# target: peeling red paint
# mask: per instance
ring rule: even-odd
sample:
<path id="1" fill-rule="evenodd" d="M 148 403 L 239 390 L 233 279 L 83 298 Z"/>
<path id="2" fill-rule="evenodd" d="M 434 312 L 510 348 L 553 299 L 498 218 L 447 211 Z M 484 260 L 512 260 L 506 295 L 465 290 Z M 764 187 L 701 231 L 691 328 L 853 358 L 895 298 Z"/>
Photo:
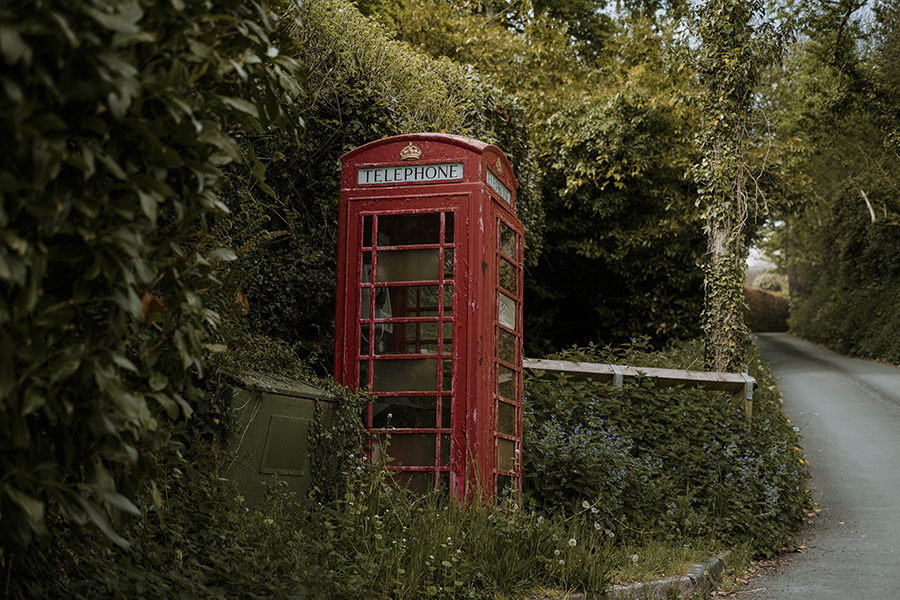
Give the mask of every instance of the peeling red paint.
<path id="1" fill-rule="evenodd" d="M 342 156 L 335 379 L 351 387 L 368 387 L 377 399 L 368 406 L 366 426 L 376 440 L 389 432 L 392 440 L 386 452 L 397 459 L 387 467 L 419 490 L 446 484 L 453 498 L 472 498 L 478 486 L 480 495 L 491 496 L 507 486 L 521 490 L 522 398 L 522 225 L 515 215 L 516 180 L 507 159 L 498 148 L 469 138 L 437 134 L 413 134 L 375 141 Z M 477 264 L 481 272 L 469 270 Z"/>

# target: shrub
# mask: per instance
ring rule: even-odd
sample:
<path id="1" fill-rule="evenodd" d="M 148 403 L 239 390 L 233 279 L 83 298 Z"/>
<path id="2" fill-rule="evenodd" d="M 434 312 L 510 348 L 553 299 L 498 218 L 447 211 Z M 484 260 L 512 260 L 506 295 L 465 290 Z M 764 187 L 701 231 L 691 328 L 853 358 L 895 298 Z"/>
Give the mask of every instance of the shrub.
<path id="1" fill-rule="evenodd" d="M 744 312 L 745 323 L 750 330 L 755 332 L 778 331 L 787 331 L 788 327 L 789 309 L 788 301 L 785 297 L 762 289 L 744 288 L 746 302 Z"/>
<path id="2" fill-rule="evenodd" d="M 15 598 L 111 599 L 140 597 L 149 600 L 176 598 L 248 598 L 299 597 L 312 599 L 417 598 L 496 598 L 525 594 L 538 586 L 554 586 L 564 589 L 603 590 L 609 581 L 608 535 L 594 528 L 585 515 L 589 511 L 546 518 L 518 510 L 511 500 L 498 506 L 454 504 L 438 492 L 423 497 L 387 484 L 384 473 L 357 459 L 346 464 L 350 487 L 340 499 L 325 503 L 307 502 L 301 506 L 279 486 L 272 489 L 264 506 L 252 511 L 244 510 L 235 489 L 206 468 L 213 462 L 208 455 L 183 460 L 162 485 L 167 498 L 164 521 L 146 513 L 126 531 L 133 542 L 130 550 L 111 547 L 95 535 L 84 536 L 67 527 L 55 528 L 52 537 L 42 541 L 35 553 L 42 559 L 13 570 L 6 584 Z"/>
<path id="3" fill-rule="evenodd" d="M 810 500 L 804 484 L 806 473 L 799 438 L 782 413 L 773 379 L 756 355 L 751 373 L 758 379 L 752 420 L 725 394 L 682 388 L 660 389 L 648 380 L 637 380 L 619 389 L 612 385 L 559 377 L 555 381 L 528 377 L 526 385 L 525 440 L 526 504 L 547 513 L 570 509 L 585 502 L 598 509 L 595 516 L 624 542 L 646 535 L 676 537 L 686 534 L 717 537 L 722 540 L 752 542 L 757 550 L 766 551 L 788 539 Z M 675 351 L 676 361 L 666 360 L 665 353 L 639 353 L 639 347 L 618 350 L 589 348 L 562 355 L 577 360 L 674 368 L 694 365 L 703 359 L 697 345 Z"/>
<path id="4" fill-rule="evenodd" d="M 300 91 L 298 61 L 277 54 L 280 45 L 289 45 L 277 15 L 259 1 L 167 2 L 47 0 L 6 2 L 0 10 L 4 72 L 0 103 L 0 358 L 0 545 L 18 553 L 60 518 L 79 524 L 92 522 L 119 544 L 127 545 L 110 524 L 138 511 L 132 500 L 144 477 L 156 470 L 156 451 L 167 447 L 170 422 L 189 416 L 204 395 L 196 383 L 202 376 L 205 353 L 222 349 L 208 336 L 220 318 L 203 303 L 203 295 L 214 282 L 214 267 L 235 258 L 234 252 L 216 246 L 202 247 L 211 216 L 228 210 L 218 195 L 221 165 L 245 159 L 232 133 L 276 126 L 293 129 L 284 109 Z"/>
<path id="5" fill-rule="evenodd" d="M 784 278 L 770 271 L 765 271 L 755 278 L 753 282 L 753 287 L 772 292 L 781 292 L 783 288 L 783 282 Z"/>

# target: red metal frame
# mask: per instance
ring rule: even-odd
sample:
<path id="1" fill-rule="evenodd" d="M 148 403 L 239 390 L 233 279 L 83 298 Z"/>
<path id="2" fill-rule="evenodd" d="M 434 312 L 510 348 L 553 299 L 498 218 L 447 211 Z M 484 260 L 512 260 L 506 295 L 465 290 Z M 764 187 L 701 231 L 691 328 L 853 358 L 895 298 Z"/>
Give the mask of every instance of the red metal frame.
<path id="1" fill-rule="evenodd" d="M 522 225 L 515 215 L 515 176 L 505 156 L 497 147 L 463 137 L 438 134 L 413 134 L 375 141 L 342 156 L 335 379 L 351 387 L 366 387 L 377 397 L 365 411 L 372 460 L 383 458 L 383 441 L 390 435 L 387 468 L 412 487 L 424 491 L 440 486 L 456 498 L 471 498 L 478 492 L 486 496 L 521 488 L 522 400 Z"/>

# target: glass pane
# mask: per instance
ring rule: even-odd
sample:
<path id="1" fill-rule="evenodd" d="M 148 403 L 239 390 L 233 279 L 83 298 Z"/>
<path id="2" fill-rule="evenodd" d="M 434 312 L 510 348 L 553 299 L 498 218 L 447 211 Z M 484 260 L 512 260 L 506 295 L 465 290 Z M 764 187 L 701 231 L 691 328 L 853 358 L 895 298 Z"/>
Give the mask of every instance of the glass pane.
<path id="1" fill-rule="evenodd" d="M 424 495 L 430 492 L 434 489 L 434 474 L 432 471 L 418 472 L 410 472 L 392 472 L 391 479 L 399 485 L 406 487 L 416 493 Z"/>
<path id="2" fill-rule="evenodd" d="M 442 391 L 452 391 L 452 360 L 446 359 L 442 361 L 443 365 L 442 378 Z"/>
<path id="3" fill-rule="evenodd" d="M 384 251 L 378 252 L 377 269 L 377 282 L 427 281 L 437 280 L 439 276 L 439 249 L 417 249 L 415 250 L 406 250 Z"/>
<path id="4" fill-rule="evenodd" d="M 454 251 L 451 249 L 444 249 L 444 279 L 452 279 L 454 272 Z"/>
<path id="5" fill-rule="evenodd" d="M 414 329 L 414 325 L 406 323 L 376 323 L 374 326 L 375 335 L 374 344 L 374 354 L 379 355 L 402 354 L 406 353 L 404 339 L 406 332 L 410 329 Z"/>
<path id="6" fill-rule="evenodd" d="M 451 443 L 449 434 L 442 434 L 441 437 L 441 466 L 449 466 L 450 462 L 450 447 Z"/>
<path id="7" fill-rule="evenodd" d="M 497 495 L 503 497 L 507 497 L 515 493 L 516 489 L 513 489 L 513 481 L 512 477 L 505 475 L 497 475 Z"/>
<path id="8" fill-rule="evenodd" d="M 498 439 L 498 470 L 511 472 L 515 471 L 515 441 L 499 438 Z"/>
<path id="9" fill-rule="evenodd" d="M 439 323 L 435 322 L 427 322 L 425 323 L 418 323 L 416 324 L 419 330 L 418 337 L 421 340 L 438 340 Z"/>
<path id="10" fill-rule="evenodd" d="M 454 219 L 455 213 L 449 212 L 445 214 L 445 244 L 452 244 L 454 240 Z"/>
<path id="11" fill-rule="evenodd" d="M 438 361 L 434 359 L 385 359 L 373 361 L 373 391 L 378 392 L 401 391 L 435 391 L 437 387 L 437 375 Z"/>
<path id="12" fill-rule="evenodd" d="M 369 385 L 368 370 L 368 361 L 359 361 L 359 389 L 367 389 Z"/>
<path id="13" fill-rule="evenodd" d="M 441 419 L 441 427 L 446 428 L 451 428 L 451 396 L 442 396 Z"/>
<path id="14" fill-rule="evenodd" d="M 516 295 L 516 268 L 513 264 L 506 260 L 501 258 L 500 263 L 499 283 L 501 287 L 509 292 L 513 295 Z"/>
<path id="15" fill-rule="evenodd" d="M 500 292 L 498 300 L 498 319 L 501 325 L 514 330 L 516 329 L 516 301 Z"/>
<path id="16" fill-rule="evenodd" d="M 452 345 L 453 323 L 448 321 L 443 323 L 443 351 L 446 355 L 452 353 Z"/>
<path id="17" fill-rule="evenodd" d="M 407 353 L 410 354 L 429 355 L 438 353 L 438 346 L 437 342 L 430 343 L 424 342 L 407 343 Z"/>
<path id="18" fill-rule="evenodd" d="M 399 429 L 416 429 L 437 428 L 436 397 L 389 397 L 373 403 L 373 414 L 372 427 L 382 429 L 394 428 Z"/>
<path id="19" fill-rule="evenodd" d="M 436 435 L 426 433 L 424 434 L 392 434 L 386 445 L 386 454 L 395 460 L 388 463 L 389 467 L 404 466 L 434 466 L 436 456 Z"/>
<path id="20" fill-rule="evenodd" d="M 444 285 L 444 304 L 443 306 L 444 316 L 452 316 L 453 312 L 453 285 Z"/>
<path id="21" fill-rule="evenodd" d="M 436 354 L 438 349 L 439 322 L 417 323 L 410 323 L 396 322 L 391 324 L 391 335 L 386 334 L 376 339 L 375 353 L 379 355 L 402 354 Z"/>
<path id="22" fill-rule="evenodd" d="M 513 405 L 500 401 L 498 403 L 498 432 L 511 436 L 515 435 L 515 408 Z"/>
<path id="23" fill-rule="evenodd" d="M 498 357 L 504 361 L 515 365 L 517 364 L 516 357 L 516 336 L 502 329 L 498 328 Z"/>
<path id="24" fill-rule="evenodd" d="M 438 316 L 439 286 L 404 286 L 385 288 L 389 293 L 389 299 L 386 306 L 383 310 L 383 318 L 423 317 Z"/>
<path id="25" fill-rule="evenodd" d="M 501 221 L 500 224 L 501 251 L 510 258 L 517 261 L 516 246 L 516 234 L 510 227 Z"/>
<path id="26" fill-rule="evenodd" d="M 392 318 L 392 302 L 387 288 L 381 287 L 375 289 L 375 304 L 374 319 L 387 319 Z M 370 317 L 372 288 L 367 286 L 361 289 L 361 301 L 360 305 L 361 311 L 360 315 L 362 320 L 368 320 Z M 385 326 L 390 327 L 390 323 Z M 384 327 L 385 323 L 380 325 Z"/>
<path id="27" fill-rule="evenodd" d="M 363 220 L 363 247 L 372 247 L 372 216 L 365 216 Z"/>
<path id="28" fill-rule="evenodd" d="M 392 245 L 390 246 L 440 244 L 440 213 L 430 213 L 426 214 L 390 215 L 378 216 L 379 245 Z"/>
<path id="29" fill-rule="evenodd" d="M 498 392 L 500 396 L 513 401 L 518 400 L 515 393 L 515 371 L 502 365 L 498 365 Z"/>

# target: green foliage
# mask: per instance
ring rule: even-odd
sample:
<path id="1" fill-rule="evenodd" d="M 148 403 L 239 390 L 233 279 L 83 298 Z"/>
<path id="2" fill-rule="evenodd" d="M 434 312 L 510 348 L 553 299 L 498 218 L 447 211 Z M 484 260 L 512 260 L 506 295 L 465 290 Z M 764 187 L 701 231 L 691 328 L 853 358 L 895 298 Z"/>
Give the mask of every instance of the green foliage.
<path id="1" fill-rule="evenodd" d="M 895 194 L 900 178 L 900 165 L 896 153 L 897 122 L 893 91 L 898 81 L 893 41 L 897 33 L 897 8 L 893 2 L 877 3 L 876 20 L 867 27 L 860 2 L 840 2 L 809 7 L 807 25 L 811 40 L 798 47 L 790 64 L 794 86 L 779 97 L 781 128 L 802 139 L 806 147 L 799 167 L 810 180 L 805 187 L 805 201 L 786 214 L 785 223 L 773 233 L 772 244 L 781 269 L 789 277 L 792 303 L 791 330 L 806 338 L 845 353 L 900 363 L 900 348 L 893 333 L 898 318 L 896 298 L 900 285 L 897 250 L 900 210 Z"/>
<path id="2" fill-rule="evenodd" d="M 757 276 L 753 282 L 753 287 L 773 292 L 782 292 L 782 278 L 776 274 L 770 271 L 766 271 Z"/>
<path id="3" fill-rule="evenodd" d="M 752 542 L 757 551 L 767 551 L 789 539 L 809 501 L 803 456 L 798 436 L 784 417 L 773 378 L 756 357 L 752 373 L 759 383 L 755 396 L 751 430 L 740 406 L 726 395 L 682 388 L 660 389 L 647 379 L 626 384 L 623 389 L 588 381 L 528 379 L 526 387 L 525 455 L 526 503 L 548 512 L 588 503 L 598 527 L 616 534 L 617 543 L 626 543 L 648 537 L 676 539 L 684 535 L 713 536 L 723 540 Z M 691 368 L 702 362 L 701 349 L 697 345 L 679 351 L 673 358 L 661 353 L 645 355 L 638 360 L 642 348 L 610 349 L 588 348 L 562 356 L 569 359 L 646 366 Z"/>
<path id="4" fill-rule="evenodd" d="M 567 23 L 523 6 L 515 27 L 475 11 L 454 10 L 454 4 L 437 0 L 404 0 L 377 12 L 401 38 L 436 56 L 445 56 L 474 65 L 495 84 L 515 92 L 528 112 L 529 141 L 538 151 L 534 168 L 520 169 L 514 160 L 517 175 L 534 173 L 545 217 L 537 223 L 526 220 L 526 231 L 541 235 L 540 252 L 526 239 L 527 269 L 526 353 L 535 357 L 575 343 L 623 341 L 635 335 L 652 335 L 657 344 L 696 337 L 702 303 L 701 274 L 697 266 L 703 249 L 692 183 L 683 174 L 696 158 L 692 144 L 693 116 L 686 103 L 672 102 L 672 89 L 687 86 L 688 74 L 674 69 L 664 49 L 674 41 L 668 24 L 640 18 L 612 23 L 604 52 L 585 61 L 586 48 L 570 34 Z"/>
<path id="5" fill-rule="evenodd" d="M 744 363 L 749 344 L 748 332 L 743 320 L 743 285 L 746 256 L 744 225 L 748 217 L 749 204 L 748 180 L 753 180 L 746 159 L 751 136 L 751 112 L 754 92 L 763 69 L 780 58 L 784 48 L 786 31 L 776 30 L 771 22 L 763 21 L 765 4 L 760 0 L 711 0 L 694 11 L 692 30 L 698 33 L 702 44 L 690 59 L 699 76 L 702 91 L 696 99 L 701 117 L 698 141 L 703 157 L 690 171 L 699 191 L 698 205 L 702 207 L 708 241 L 704 269 L 706 284 L 706 307 L 704 313 L 704 326 L 710 345 L 710 366 L 717 371 L 736 370 Z"/>
<path id="6" fill-rule="evenodd" d="M 64 527 L 54 527 L 54 535 L 36 549 L 42 560 L 14 570 L 9 582 L 13 598 L 113 598 L 234 597 L 247 598 L 300 597 L 317 599 L 390 597 L 491 598 L 524 594 L 539 584 L 564 589 L 601 590 L 608 585 L 608 537 L 590 527 L 583 514 L 546 518 L 524 513 L 511 504 L 465 507 L 450 503 L 437 492 L 425 498 L 388 484 L 384 474 L 357 458 L 344 466 L 350 486 L 341 497 L 323 504 L 308 501 L 301 506 L 279 488 L 272 489 L 265 504 L 252 512 L 244 509 L 234 488 L 207 469 L 215 460 L 207 449 L 181 461 L 161 479 L 161 489 L 166 498 L 163 521 L 148 513 L 131 524 L 127 533 L 134 542 L 130 550 L 106 547 L 95 535 L 86 537 Z"/>
<path id="7" fill-rule="evenodd" d="M 547 212 L 554 216 L 545 225 L 545 250 L 538 264 L 528 270 L 527 352 L 532 355 L 542 354 L 552 348 L 603 340 L 626 340 L 635 335 L 650 335 L 659 346 L 669 341 L 697 337 L 700 308 L 701 271 L 697 268 L 702 246 L 701 230 L 692 201 L 693 189 L 682 175 L 690 141 L 681 135 L 689 128 L 686 116 L 639 79 L 622 91 L 584 107 L 562 108 L 550 118 L 548 135 L 555 162 L 547 167 L 544 185 Z"/>
<path id="8" fill-rule="evenodd" d="M 745 288 L 746 305 L 744 319 L 749 329 L 754 332 L 775 331 L 788 331 L 789 308 L 788 300 L 785 296 L 757 288 Z"/>
<path id="9" fill-rule="evenodd" d="M 830 212 L 825 214 L 821 230 L 813 222 L 805 251 L 824 260 L 814 268 L 806 268 L 804 273 L 809 283 L 795 299 L 790 322 L 792 330 L 809 340 L 826 345 L 842 353 L 900 363 L 900 349 L 894 329 L 900 317 L 896 300 L 900 285 L 900 229 L 896 223 L 900 210 L 893 193 L 875 189 L 867 196 L 880 208 L 877 221 L 873 222 L 854 185 L 835 198 Z M 825 230 L 841 233 L 826 237 Z"/>
<path id="10" fill-rule="evenodd" d="M 60 518 L 79 525 L 91 521 L 120 546 L 129 544 L 110 525 L 139 512 L 131 499 L 145 477 L 157 471 L 155 450 L 167 448 L 171 422 L 190 416 L 204 397 L 195 380 L 202 378 L 205 353 L 220 350 L 207 335 L 220 319 L 203 304 L 202 295 L 210 286 L 216 266 L 235 259 L 233 251 L 213 246 L 197 252 L 207 232 L 208 215 L 228 210 L 217 195 L 219 165 L 244 158 L 229 130 L 290 127 L 283 109 L 299 91 L 300 63 L 278 55 L 278 16 L 258 3 L 229 1 L 213 7 L 201 3 L 143 4 L 136 2 L 15 2 L 2 8 L 3 95 L 0 99 L 0 229 L 0 416 L 3 484 L 0 494 L 0 543 L 12 549 L 23 548 Z"/>
<path id="11" fill-rule="evenodd" d="M 534 155 L 523 120 L 524 109 L 515 98 L 487 83 L 471 69 L 444 59 L 436 59 L 391 39 L 379 25 L 363 16 L 351 3 L 341 0 L 316 0 L 303 4 L 302 24 L 292 29 L 295 59 L 310 66 L 309 85 L 314 92 L 297 100 L 290 115 L 306 123 L 306 134 L 299 141 L 289 131 L 273 128 L 263 133 L 249 133 L 241 139 L 248 149 L 249 167 L 231 165 L 227 173 L 230 186 L 225 194 L 232 212 L 214 222 L 210 236 L 217 244 L 234 248 L 237 256 L 232 268 L 218 277 L 223 283 L 215 298 L 215 307 L 227 320 L 220 328 L 224 343 L 239 345 L 258 335 L 279 339 L 316 363 L 318 374 L 330 373 L 333 354 L 340 156 L 355 147 L 386 136 L 419 131 L 440 131 L 471 136 L 497 143 L 513 161 L 519 180 L 518 213 L 528 227 L 529 251 L 539 251 L 542 212 L 535 184 L 535 170 L 529 168 Z M 266 186 L 260 185 L 256 173 L 265 173 Z"/>

